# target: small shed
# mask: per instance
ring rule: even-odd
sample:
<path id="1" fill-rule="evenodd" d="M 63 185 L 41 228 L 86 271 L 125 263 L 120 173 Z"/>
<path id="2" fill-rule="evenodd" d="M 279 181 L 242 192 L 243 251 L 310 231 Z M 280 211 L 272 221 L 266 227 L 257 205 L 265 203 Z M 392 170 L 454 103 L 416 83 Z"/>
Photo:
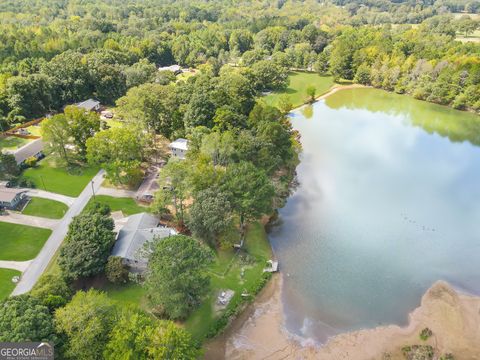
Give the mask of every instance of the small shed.
<path id="1" fill-rule="evenodd" d="M 186 154 L 188 150 L 188 140 L 186 139 L 180 138 L 176 140 L 169 144 L 169 148 L 171 149 L 171 155 L 180 159 L 184 159 L 186 158 Z"/>

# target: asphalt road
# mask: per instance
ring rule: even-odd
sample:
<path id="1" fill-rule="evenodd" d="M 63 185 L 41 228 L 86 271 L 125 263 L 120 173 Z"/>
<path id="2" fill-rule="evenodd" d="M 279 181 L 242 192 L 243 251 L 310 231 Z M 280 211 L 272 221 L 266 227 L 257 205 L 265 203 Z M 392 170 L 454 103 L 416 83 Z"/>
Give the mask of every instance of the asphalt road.
<path id="1" fill-rule="evenodd" d="M 18 295 L 26 293 L 30 291 L 46 268 L 54 255 L 61 245 L 68 231 L 68 226 L 73 218 L 81 212 L 93 195 L 91 182 L 88 184 L 79 196 L 74 201 L 67 212 L 58 225 L 54 230 L 36 258 L 31 263 L 23 274 L 21 279 L 12 293 L 12 295 Z M 103 180 L 104 173 L 101 169 L 93 179 L 93 187 L 96 193 L 100 187 Z"/>

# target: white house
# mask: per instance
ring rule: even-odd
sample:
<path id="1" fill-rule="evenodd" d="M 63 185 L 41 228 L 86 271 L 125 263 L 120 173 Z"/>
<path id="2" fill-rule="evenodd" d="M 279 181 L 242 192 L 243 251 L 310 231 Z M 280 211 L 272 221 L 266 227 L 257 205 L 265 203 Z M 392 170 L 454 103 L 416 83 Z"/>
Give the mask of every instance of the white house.
<path id="1" fill-rule="evenodd" d="M 123 258 L 123 263 L 129 266 L 132 271 L 142 271 L 146 269 L 148 261 L 148 253 L 144 248 L 145 244 L 155 239 L 162 239 L 176 234 L 176 230 L 165 227 L 159 227 L 159 221 L 155 216 L 145 213 L 141 213 L 129 216 L 124 226 L 119 231 L 111 255 Z"/>
<path id="2" fill-rule="evenodd" d="M 186 154 L 188 150 L 188 140 L 186 139 L 180 138 L 176 140 L 169 144 L 169 148 L 171 149 L 171 155 L 180 159 L 184 159 L 186 158 Z"/>

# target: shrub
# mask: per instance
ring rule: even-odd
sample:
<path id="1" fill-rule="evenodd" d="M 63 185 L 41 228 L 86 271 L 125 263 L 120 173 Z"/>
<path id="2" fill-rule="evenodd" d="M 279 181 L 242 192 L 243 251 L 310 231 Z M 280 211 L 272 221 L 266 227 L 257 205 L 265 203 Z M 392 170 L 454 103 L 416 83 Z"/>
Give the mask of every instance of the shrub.
<path id="1" fill-rule="evenodd" d="M 420 335 L 420 339 L 424 341 L 425 341 L 434 334 L 433 333 L 429 328 L 425 328 L 421 331 Z"/>
<path id="2" fill-rule="evenodd" d="M 110 256 L 107 262 L 105 272 L 107 279 L 111 282 L 115 284 L 122 284 L 127 282 L 129 278 L 129 272 L 127 268 L 123 263 L 122 258 L 117 256 Z"/>
<path id="3" fill-rule="evenodd" d="M 39 300 L 42 304 L 46 306 L 51 310 L 57 309 L 57 308 L 65 305 L 71 297 L 73 293 L 70 287 L 62 276 L 58 274 L 48 274 L 40 277 L 40 278 L 33 290 L 31 291 L 31 295 Z"/>
<path id="4" fill-rule="evenodd" d="M 27 167 L 35 167 L 37 163 L 37 161 L 38 161 L 36 157 L 33 156 L 26 158 L 24 162 Z"/>

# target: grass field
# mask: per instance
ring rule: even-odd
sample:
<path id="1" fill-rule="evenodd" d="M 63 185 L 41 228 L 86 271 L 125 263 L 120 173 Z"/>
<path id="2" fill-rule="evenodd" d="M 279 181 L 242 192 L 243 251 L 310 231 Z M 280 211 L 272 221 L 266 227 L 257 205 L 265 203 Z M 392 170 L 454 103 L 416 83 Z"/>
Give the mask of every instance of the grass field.
<path id="1" fill-rule="evenodd" d="M 12 136 L 9 136 L 5 137 L 0 137 L 0 150 L 14 150 L 28 143 L 31 140 L 16 137 Z"/>
<path id="2" fill-rule="evenodd" d="M 0 301 L 3 300 L 8 297 L 15 287 L 15 284 L 11 281 L 14 276 L 17 276 L 21 275 L 21 272 L 15 270 L 7 269 L 0 268 Z"/>
<path id="3" fill-rule="evenodd" d="M 53 219 L 61 219 L 64 215 L 68 209 L 68 206 L 63 203 L 54 200 L 32 197 L 25 208 L 22 212 L 23 214 L 28 215 L 43 217 Z"/>
<path id="4" fill-rule="evenodd" d="M 31 181 L 35 184 L 36 188 L 65 195 L 75 197 L 79 195 L 98 171 L 98 168 L 86 167 L 77 167 L 68 169 L 64 166 L 57 166 L 55 162 L 51 157 L 48 157 L 39 162 L 37 167 L 24 170 L 23 177 Z"/>
<path id="5" fill-rule="evenodd" d="M 137 204 L 134 199 L 130 198 L 119 198 L 103 195 L 96 195 L 95 200 L 92 198 L 84 209 L 88 209 L 92 207 L 94 202 L 107 205 L 110 207 L 111 211 L 122 211 L 124 215 L 128 216 L 137 213 L 149 211 L 149 207 L 142 206 Z"/>
<path id="6" fill-rule="evenodd" d="M 457 33 L 456 41 L 457 40 L 464 42 L 480 42 L 480 29 L 475 31 L 471 34 L 469 34 L 466 38 L 465 34 L 459 33 Z"/>
<path id="7" fill-rule="evenodd" d="M 311 85 L 315 86 L 317 96 L 318 96 L 328 91 L 334 84 L 333 78 L 330 76 L 320 76 L 319 74 L 310 72 L 291 72 L 289 76 L 290 82 L 289 86 L 287 89 L 266 95 L 263 99 L 268 105 L 276 106 L 281 96 L 287 94 L 294 108 L 304 104 L 308 97 L 306 93 L 306 88 Z"/>
<path id="8" fill-rule="evenodd" d="M 0 232 L 1 236 L 0 243 L 0 260 L 24 261 L 34 259 L 43 246 L 45 242 L 51 234 L 51 230 L 28 226 L 0 222 Z"/>

